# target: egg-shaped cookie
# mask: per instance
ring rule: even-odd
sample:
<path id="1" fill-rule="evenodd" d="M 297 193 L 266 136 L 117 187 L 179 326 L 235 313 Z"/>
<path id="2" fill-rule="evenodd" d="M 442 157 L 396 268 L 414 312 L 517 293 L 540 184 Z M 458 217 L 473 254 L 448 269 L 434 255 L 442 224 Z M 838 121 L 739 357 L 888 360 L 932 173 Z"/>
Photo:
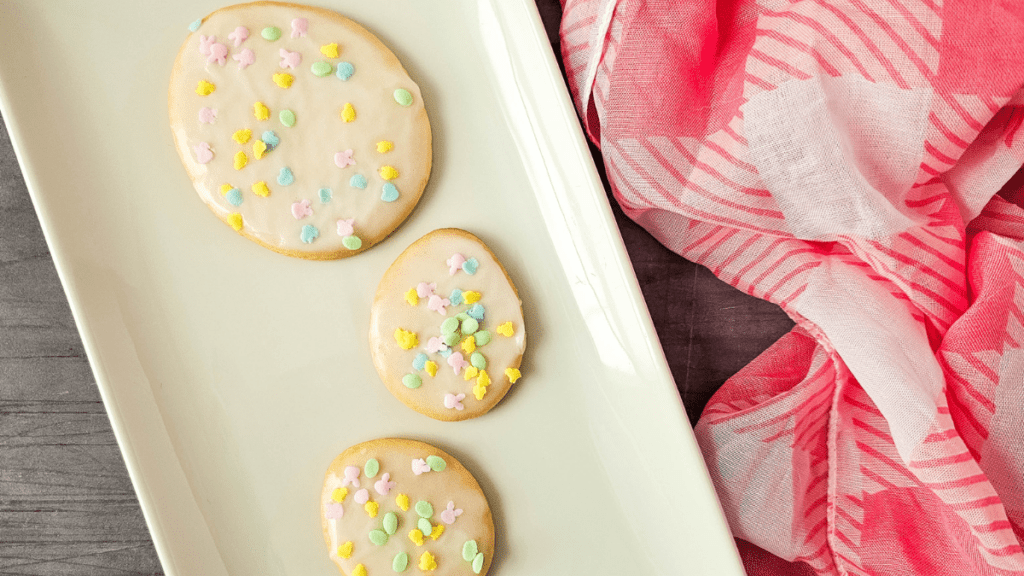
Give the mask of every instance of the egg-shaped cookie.
<path id="1" fill-rule="evenodd" d="M 428 573 L 435 576 L 486 574 L 491 564 L 494 551 L 494 526 L 487 500 L 476 480 L 454 457 L 431 445 L 413 440 L 389 438 L 365 442 L 351 447 L 335 458 L 327 471 L 321 495 L 321 521 L 329 557 L 346 576 L 363 576 L 400 573 Z"/>
<path id="2" fill-rule="evenodd" d="M 172 69 L 169 93 L 170 124 L 176 148 L 197 193 L 218 218 L 240 234 L 265 247 L 290 256 L 320 260 L 341 258 L 359 253 L 384 239 L 409 215 L 421 197 L 432 167 L 431 131 L 420 90 L 391 51 L 366 29 L 333 11 L 290 3 L 258 2 L 225 7 L 193 23 Z"/>
<path id="3" fill-rule="evenodd" d="M 526 346 L 526 333 L 521 303 L 514 285 L 495 255 L 474 235 L 460 229 L 442 229 L 431 232 L 410 245 L 386 271 L 378 287 L 371 310 L 370 348 L 378 374 L 392 394 L 412 409 L 438 420 L 459 421 L 482 415 L 495 406 L 521 376 L 520 363 Z"/>

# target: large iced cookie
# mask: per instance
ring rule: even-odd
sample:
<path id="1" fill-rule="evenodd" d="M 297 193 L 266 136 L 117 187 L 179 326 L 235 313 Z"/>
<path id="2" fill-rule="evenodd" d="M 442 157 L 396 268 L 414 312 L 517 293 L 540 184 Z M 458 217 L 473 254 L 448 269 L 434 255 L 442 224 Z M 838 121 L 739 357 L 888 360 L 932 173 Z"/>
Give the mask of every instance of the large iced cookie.
<path id="1" fill-rule="evenodd" d="M 327 472 L 321 496 L 322 525 L 331 560 L 348 576 L 371 576 L 406 572 L 445 575 L 485 574 L 490 567 L 494 549 L 494 527 L 487 500 L 473 476 L 453 457 L 429 444 L 405 439 L 378 439 L 353 446 L 334 459 Z"/>
<path id="2" fill-rule="evenodd" d="M 221 220 L 249 239 L 277 252 L 308 259 L 333 259 L 353 255 L 379 242 L 403 221 L 419 201 L 431 168 L 431 132 L 420 92 L 393 53 L 366 29 L 331 11 L 294 4 L 259 2 L 226 7 L 189 26 L 193 31 L 180 50 L 171 75 L 169 98 L 171 127 L 179 155 L 200 196 Z"/>
<path id="3" fill-rule="evenodd" d="M 406 405 L 432 418 L 448 421 L 464 420 L 484 414 L 497 404 L 521 375 L 519 367 L 525 348 L 525 331 L 521 302 L 511 281 L 493 253 L 475 236 L 459 229 L 442 229 L 429 233 L 406 249 L 386 272 L 378 287 L 371 312 L 370 343 L 374 363 L 381 378 L 391 392 Z"/>

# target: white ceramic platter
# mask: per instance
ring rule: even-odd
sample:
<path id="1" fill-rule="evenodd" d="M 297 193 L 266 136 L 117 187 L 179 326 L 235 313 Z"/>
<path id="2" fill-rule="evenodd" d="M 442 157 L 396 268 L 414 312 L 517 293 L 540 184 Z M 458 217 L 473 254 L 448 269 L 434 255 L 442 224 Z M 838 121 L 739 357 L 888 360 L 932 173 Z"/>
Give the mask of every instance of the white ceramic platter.
<path id="1" fill-rule="evenodd" d="M 0 105 L 161 560 L 171 575 L 336 575 L 320 535 L 318 512 L 321 476 L 333 457 L 351 444 L 380 436 L 402 436 L 434 443 L 459 458 L 481 481 L 495 513 L 498 536 L 493 575 L 742 574 L 742 570 L 532 0 L 344 0 L 323 4 L 360 22 L 392 48 L 423 90 L 434 133 L 435 169 L 419 207 L 391 238 L 361 256 L 334 262 L 307 262 L 275 254 L 233 233 L 197 198 L 173 147 L 167 116 L 167 86 L 171 66 L 189 23 L 219 7 L 215 1 L 143 2 L 128 0 L 0 0 Z M 367 350 L 369 304 L 382 272 L 407 245 L 433 228 L 457 226 L 479 235 L 501 258 L 523 297 L 529 338 L 522 379 L 491 414 L 461 423 L 436 422 L 407 409 L 380 384 Z"/>

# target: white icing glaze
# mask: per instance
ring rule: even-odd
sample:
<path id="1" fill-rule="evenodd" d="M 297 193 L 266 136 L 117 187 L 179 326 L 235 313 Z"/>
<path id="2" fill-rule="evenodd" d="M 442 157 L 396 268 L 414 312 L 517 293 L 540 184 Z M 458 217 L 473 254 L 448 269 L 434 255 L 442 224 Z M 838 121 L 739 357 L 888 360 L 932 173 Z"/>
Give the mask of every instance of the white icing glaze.
<path id="1" fill-rule="evenodd" d="M 429 175 L 431 160 L 431 135 L 420 91 L 391 52 L 364 28 L 332 12 L 288 4 L 260 3 L 231 7 L 212 13 L 185 42 L 178 57 L 170 84 L 170 114 L 176 146 L 201 198 L 223 219 L 234 212 L 242 215 L 245 235 L 278 251 L 351 254 L 336 231 L 336 220 L 354 218 L 355 235 L 362 239 L 364 249 L 381 240 L 405 218 L 418 201 Z M 213 36 L 229 50 L 223 66 L 200 53 L 200 36 Z M 401 193 L 394 203 L 380 200 L 384 182 L 378 170 L 385 165 L 396 167 L 399 176 L 391 181 Z M 276 133 L 281 143 L 257 161 L 252 146 L 268 129 Z M 301 53 L 301 63 L 293 69 L 280 67 L 280 49 Z M 222 183 L 240 189 L 243 199 L 241 206 L 232 206 L 220 191 Z M 309 199 L 313 214 L 298 220 L 293 216 L 291 204 Z M 308 18 L 308 31 L 304 37 L 291 38 L 291 20 Z M 351 149 L 357 165 L 338 168 L 333 155 Z M 212 161 L 199 164 L 194 148 L 205 142 L 213 151 Z M 335 75 L 339 62 L 351 62 L 356 72 L 345 82 Z M 304 224 L 317 227 L 320 236 L 308 245 L 299 238 Z M 233 57 L 247 49 L 253 51 L 255 62 L 242 70 Z M 400 87 L 412 93 L 413 104 L 403 108 L 392 95 Z M 332 64 L 331 75 L 317 77 L 310 66 L 323 60 Z M 253 105 L 260 101 L 270 109 L 270 118 L 261 122 L 254 117 Z M 249 29 L 249 37 L 237 47 L 229 37 L 240 25 Z M 277 41 L 264 40 L 260 32 L 267 26 L 276 26 L 283 32 Z M 274 83 L 273 74 L 287 73 L 295 78 L 287 90 Z M 201 79 L 213 83 L 217 89 L 208 96 L 197 95 L 196 88 Z M 252 129 L 252 138 L 245 144 L 237 144 L 231 137 L 239 129 Z M 272 193 L 266 198 L 255 195 L 250 187 L 261 180 L 267 184 Z M 319 48 L 330 43 L 339 44 L 339 58 L 326 58 Z M 356 110 L 356 120 L 344 123 L 339 114 L 347 102 Z M 278 117 L 284 108 L 295 112 L 295 125 L 287 128 Z M 349 186 L 349 179 L 359 173 L 369 182 L 364 191 Z M 286 167 L 294 174 L 294 184 L 278 185 L 279 172 Z M 203 107 L 217 110 L 213 123 L 199 122 Z M 244 151 L 249 163 L 240 170 L 234 170 L 234 155 Z M 333 198 L 327 203 L 320 202 L 318 190 L 326 187 L 331 189 Z M 377 153 L 377 141 L 393 141 L 393 151 Z"/>
<path id="2" fill-rule="evenodd" d="M 375 365 L 388 389 L 405 404 L 422 413 L 441 420 L 463 420 L 484 414 L 501 399 L 512 385 L 504 372 L 508 368 L 518 368 L 525 348 L 526 334 L 520 300 L 501 266 L 485 245 L 472 235 L 460 230 L 447 229 L 431 232 L 416 242 L 400 255 L 385 274 L 379 285 L 371 315 L 370 342 Z M 405 293 L 422 282 L 436 283 L 436 294 L 448 299 L 454 288 L 478 292 L 483 296 L 479 302 L 485 308 L 485 317 L 479 326 L 491 333 L 491 342 L 477 349 L 487 360 L 486 370 L 491 382 L 482 400 L 477 400 L 472 391 L 476 379 L 465 380 L 463 373 L 456 375 L 441 354 L 426 352 L 430 337 L 441 336 L 440 327 L 443 321 L 469 309 L 473 305 L 448 306 L 445 315 L 429 309 L 426 298 L 420 298 L 416 307 L 405 301 Z M 460 270 L 451 276 L 446 261 L 457 252 L 469 259 L 476 258 L 479 264 L 474 276 Z M 419 345 L 409 350 L 402 350 L 393 336 L 397 327 L 418 334 Z M 437 375 L 432 377 L 424 370 L 414 370 L 413 361 L 420 352 L 439 365 Z M 448 394 L 466 393 L 461 411 L 445 407 L 443 398 Z M 422 378 L 422 385 L 415 389 L 406 388 L 401 379 L 410 372 Z M 511 320 L 515 331 L 512 337 L 499 336 L 497 326 Z M 463 352 L 457 343 L 453 350 Z M 463 354 L 468 362 L 471 355 Z"/>

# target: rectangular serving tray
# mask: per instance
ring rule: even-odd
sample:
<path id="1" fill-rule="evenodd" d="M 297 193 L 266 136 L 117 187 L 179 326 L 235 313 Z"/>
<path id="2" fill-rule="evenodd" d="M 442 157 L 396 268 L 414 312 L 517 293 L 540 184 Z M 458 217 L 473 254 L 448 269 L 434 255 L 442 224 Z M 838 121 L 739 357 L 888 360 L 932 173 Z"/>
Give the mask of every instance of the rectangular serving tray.
<path id="1" fill-rule="evenodd" d="M 138 2 L 131 0 L 0 0 L 0 107 L 161 561 L 168 575 L 335 575 L 319 530 L 318 499 L 323 472 L 333 457 L 352 443 L 394 435 L 431 442 L 456 456 L 477 476 L 495 512 L 498 548 L 491 575 L 729 575 L 743 572 L 535 6 L 531 0 L 393 0 L 317 2 L 361 22 L 393 49 L 423 90 L 434 133 L 434 169 L 420 205 L 393 236 L 367 253 L 340 262 L 308 262 L 277 255 L 233 234 L 198 200 L 173 148 L 166 108 L 168 73 L 190 22 L 222 6 L 214 1 Z M 459 423 L 436 422 L 404 408 L 380 383 L 368 354 L 369 304 L 382 272 L 407 245 L 430 230 L 454 225 L 479 235 L 503 261 L 523 298 L 529 339 L 519 384 L 485 417 Z"/>

